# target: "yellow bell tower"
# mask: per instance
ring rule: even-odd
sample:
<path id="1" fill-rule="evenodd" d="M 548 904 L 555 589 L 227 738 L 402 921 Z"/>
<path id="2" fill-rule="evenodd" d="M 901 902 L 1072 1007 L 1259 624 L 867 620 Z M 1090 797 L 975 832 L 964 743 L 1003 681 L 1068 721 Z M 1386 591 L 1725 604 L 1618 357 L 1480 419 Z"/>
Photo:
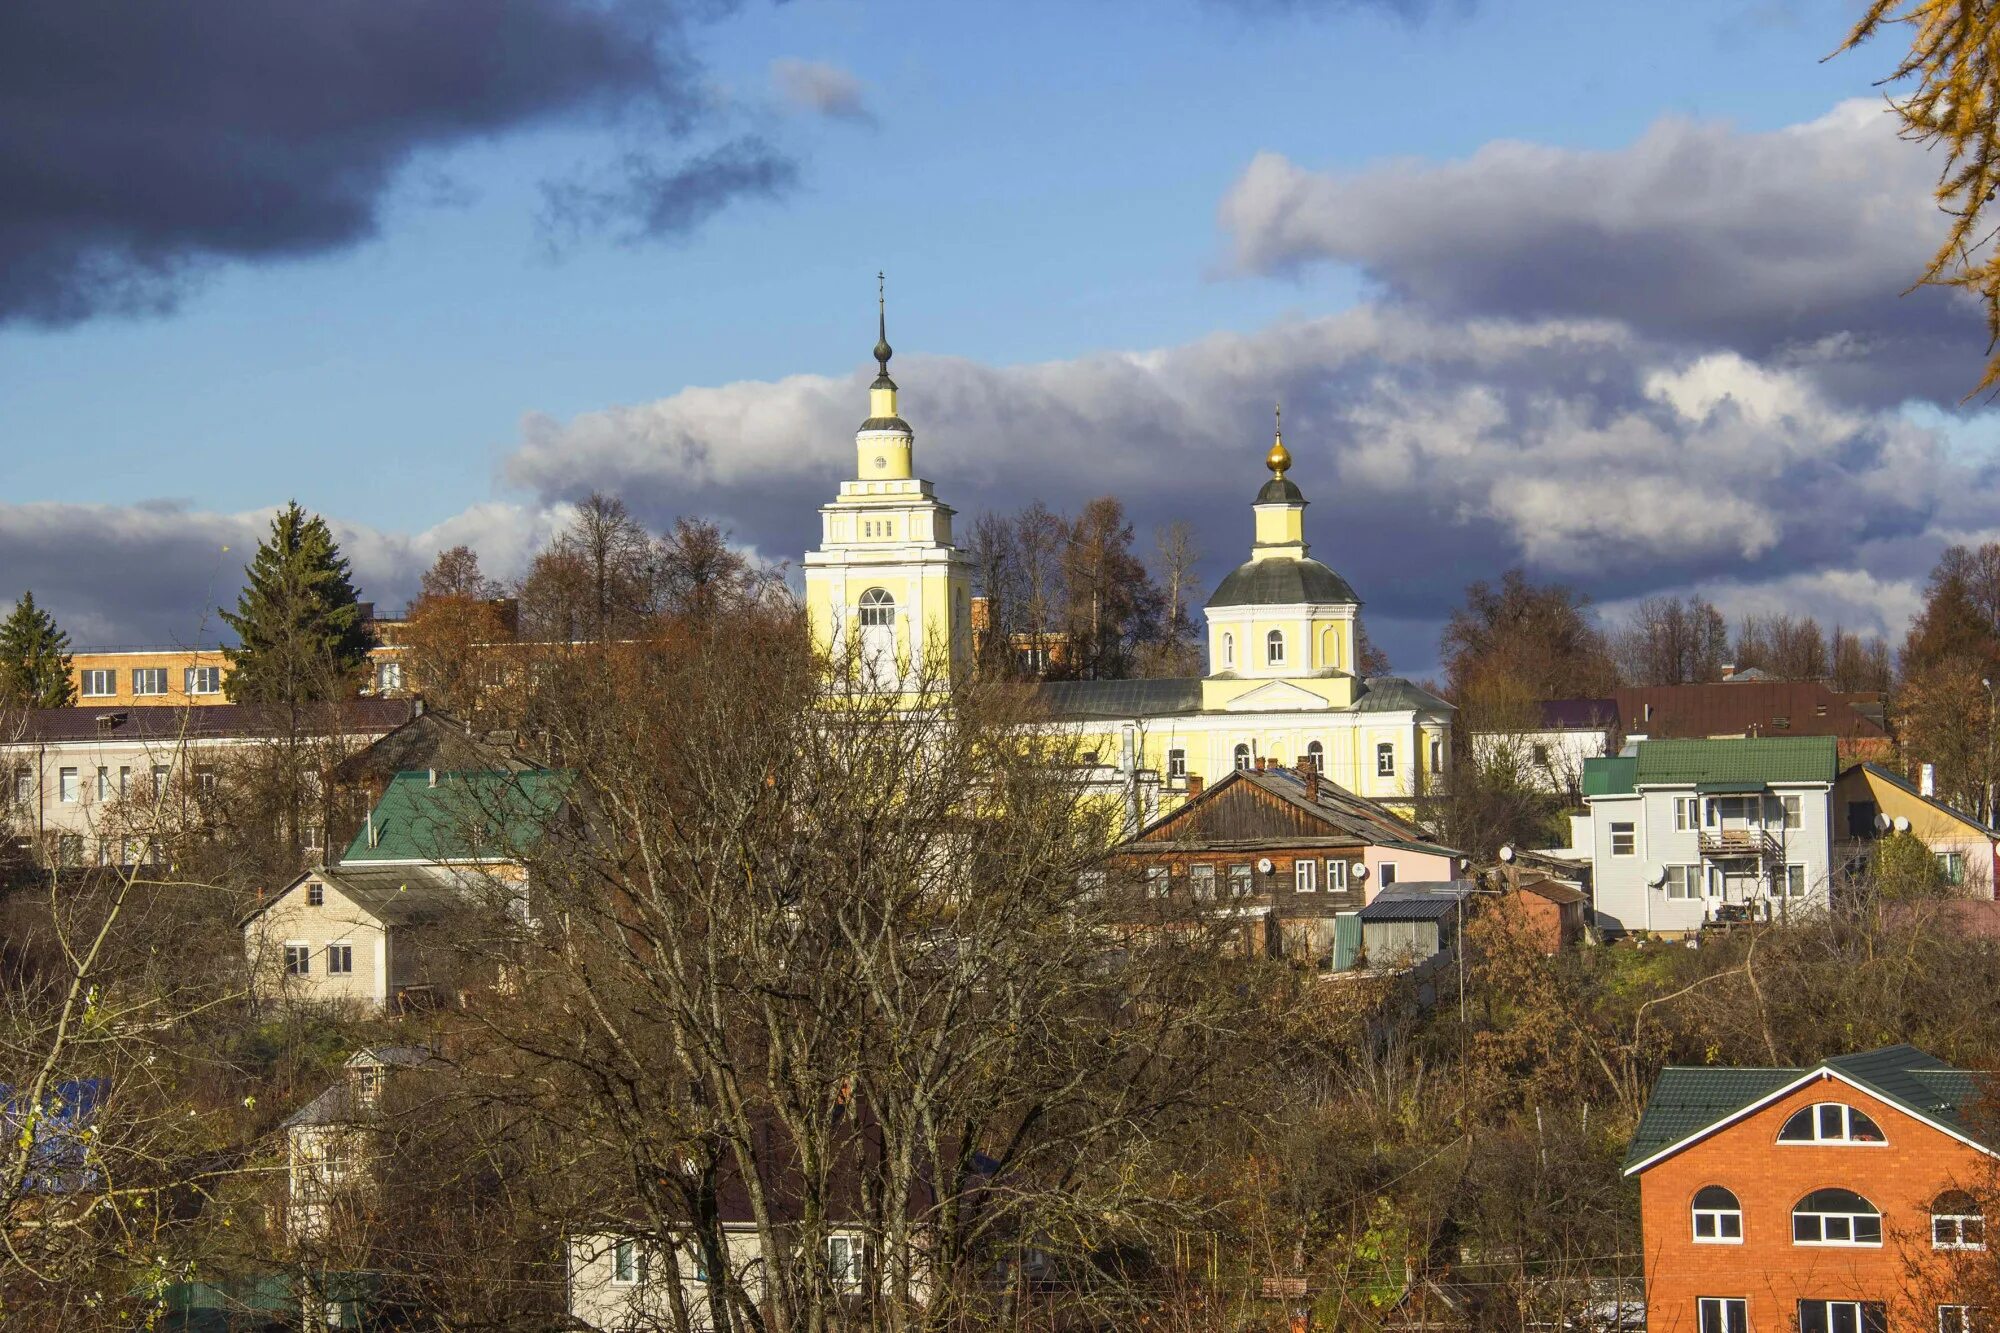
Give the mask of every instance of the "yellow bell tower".
<path id="1" fill-rule="evenodd" d="M 816 649 L 826 655 L 836 672 L 849 672 L 859 687 L 882 693 L 941 684 L 970 664 L 970 561 L 953 543 L 952 520 L 956 511 L 936 499 L 931 483 L 913 474 L 913 430 L 899 414 L 897 386 L 888 369 L 892 351 L 886 337 L 886 302 L 878 273 L 878 373 L 869 390 L 869 415 L 856 434 L 856 476 L 842 483 L 835 501 L 821 507 L 822 544 L 804 557 L 808 617 Z"/>

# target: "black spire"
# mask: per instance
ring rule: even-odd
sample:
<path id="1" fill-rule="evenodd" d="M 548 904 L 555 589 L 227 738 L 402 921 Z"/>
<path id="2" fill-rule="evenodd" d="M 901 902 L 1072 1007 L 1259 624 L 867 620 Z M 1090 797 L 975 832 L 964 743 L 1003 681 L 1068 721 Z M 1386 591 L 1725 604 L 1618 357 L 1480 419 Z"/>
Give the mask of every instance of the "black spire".
<path id="1" fill-rule="evenodd" d="M 874 354 L 879 366 L 878 376 L 871 387 L 892 389 L 896 387 L 889 374 L 888 365 L 893 351 L 886 339 L 885 275 L 878 271 L 878 341 L 874 349 Z"/>

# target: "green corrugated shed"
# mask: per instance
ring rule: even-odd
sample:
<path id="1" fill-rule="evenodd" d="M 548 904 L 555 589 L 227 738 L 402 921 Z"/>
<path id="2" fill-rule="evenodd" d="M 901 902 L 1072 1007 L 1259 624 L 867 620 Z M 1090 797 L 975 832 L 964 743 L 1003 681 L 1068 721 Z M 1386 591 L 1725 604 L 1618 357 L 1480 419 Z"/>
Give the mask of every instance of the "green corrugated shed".
<path id="1" fill-rule="evenodd" d="M 564 802 L 571 778 L 566 773 L 542 770 L 515 772 L 483 770 L 467 772 L 410 772 L 396 774 L 345 853 L 343 861 L 445 861 L 518 857 L 526 853 Z"/>
<path id="2" fill-rule="evenodd" d="M 1670 1067 L 1662 1071 L 1645 1106 L 1625 1161 L 1626 1169 L 1726 1118 L 1812 1071 L 1799 1068 Z M 1978 1075 L 1957 1068 L 1911 1045 L 1900 1044 L 1829 1059 L 1811 1068 L 1836 1070 L 1881 1098 L 1918 1115 L 1972 1136 L 1967 1114 L 1986 1094 Z"/>
<path id="3" fill-rule="evenodd" d="M 1714 784 L 1783 783 L 1833 783 L 1838 775 L 1837 743 L 1833 735 L 1701 740 L 1648 740 L 1637 745 L 1636 782 L 1641 785 L 1679 783 Z"/>
<path id="4" fill-rule="evenodd" d="M 1635 792 L 1637 759 L 1623 757 L 1605 757 L 1585 759 L 1582 777 L 1582 794 L 1586 796 L 1624 795 Z"/>

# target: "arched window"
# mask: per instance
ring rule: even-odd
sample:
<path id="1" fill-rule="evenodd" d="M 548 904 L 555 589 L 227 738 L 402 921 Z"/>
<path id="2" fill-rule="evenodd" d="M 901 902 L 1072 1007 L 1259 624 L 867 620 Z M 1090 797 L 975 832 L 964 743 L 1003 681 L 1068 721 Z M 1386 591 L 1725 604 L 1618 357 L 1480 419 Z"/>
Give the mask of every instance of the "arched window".
<path id="1" fill-rule="evenodd" d="M 1781 1143 L 1841 1143 L 1879 1145 L 1885 1143 L 1885 1136 L 1877 1124 L 1866 1114 L 1849 1105 L 1828 1102 L 1806 1107 L 1789 1117 L 1781 1129 L 1778 1138 Z"/>
<path id="2" fill-rule="evenodd" d="M 1341 666 L 1338 631 L 1330 625 L 1321 632 L 1321 666 L 1337 668 Z"/>
<path id="3" fill-rule="evenodd" d="M 1743 1237 L 1741 1208 L 1737 1197 L 1725 1187 L 1713 1185 L 1703 1188 L 1695 1194 L 1692 1207 L 1693 1239 L 1698 1243 L 1740 1243 Z"/>
<path id="4" fill-rule="evenodd" d="M 1267 651 L 1267 664 L 1274 665 L 1283 664 L 1285 660 L 1285 641 L 1283 631 L 1274 629 L 1269 632 L 1266 639 Z"/>
<path id="5" fill-rule="evenodd" d="M 860 622 L 864 627 L 893 625 L 895 606 L 894 597 L 883 588 L 869 588 L 861 595 L 859 603 Z"/>
<path id="6" fill-rule="evenodd" d="M 1325 773 L 1324 746 L 1322 742 L 1315 740 L 1309 743 L 1306 748 L 1306 760 L 1314 772 Z"/>
<path id="7" fill-rule="evenodd" d="M 1247 771 L 1253 768 L 1253 758 L 1250 745 L 1246 743 L 1239 743 L 1234 747 L 1233 756 L 1235 768 L 1242 771 Z"/>
<path id="8" fill-rule="evenodd" d="M 1822 1189 L 1809 1194 L 1794 1207 L 1792 1215 L 1794 1243 L 1799 1245 L 1878 1246 L 1882 1243 L 1881 1211 L 1863 1197 L 1845 1189 Z"/>
<path id="9" fill-rule="evenodd" d="M 1985 1250 L 1982 1210 L 1977 1200 L 1964 1191 L 1952 1190 L 1939 1195 L 1931 1206 L 1931 1224 L 1934 1249 L 1967 1250 Z"/>
<path id="10" fill-rule="evenodd" d="M 1233 667 L 1235 660 L 1235 650 L 1233 633 L 1225 632 L 1222 636 L 1221 642 L 1222 648 L 1222 664 L 1225 668 Z"/>

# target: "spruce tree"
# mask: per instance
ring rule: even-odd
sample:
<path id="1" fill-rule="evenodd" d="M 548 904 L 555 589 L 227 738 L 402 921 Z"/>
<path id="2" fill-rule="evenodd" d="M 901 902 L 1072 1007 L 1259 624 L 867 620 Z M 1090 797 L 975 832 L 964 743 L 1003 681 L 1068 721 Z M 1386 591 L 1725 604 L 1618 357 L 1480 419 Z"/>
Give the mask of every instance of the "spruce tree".
<path id="1" fill-rule="evenodd" d="M 222 618 L 237 635 L 241 646 L 224 650 L 234 668 L 225 686 L 232 701 L 295 705 L 344 695 L 362 668 L 372 644 L 351 579 L 349 564 L 341 554 L 324 520 L 293 501 L 273 519 L 270 533 L 246 570 L 247 582 L 234 613 L 222 610 Z"/>
<path id="2" fill-rule="evenodd" d="M 36 605 L 31 592 L 25 592 L 0 628 L 0 704 L 10 703 L 25 707 L 66 707 L 74 702 L 75 694 L 71 673 L 70 640 L 47 611 Z"/>

